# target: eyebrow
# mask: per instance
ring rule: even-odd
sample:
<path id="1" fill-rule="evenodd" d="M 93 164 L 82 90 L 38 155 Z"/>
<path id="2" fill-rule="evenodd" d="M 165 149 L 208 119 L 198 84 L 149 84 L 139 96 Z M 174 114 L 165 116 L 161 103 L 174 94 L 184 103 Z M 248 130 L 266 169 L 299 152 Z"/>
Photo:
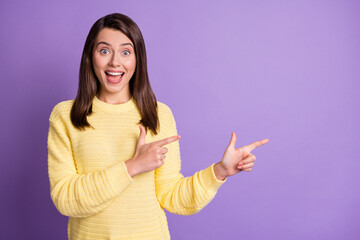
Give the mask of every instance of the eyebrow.
<path id="1" fill-rule="evenodd" d="M 97 43 L 95 47 L 96 47 L 101 44 L 104 44 L 108 46 L 110 46 L 112 45 L 104 41 L 100 41 L 102 42 Z M 120 44 L 120 46 L 124 46 L 129 45 L 134 48 L 132 44 L 130 43 L 124 43 Z"/>

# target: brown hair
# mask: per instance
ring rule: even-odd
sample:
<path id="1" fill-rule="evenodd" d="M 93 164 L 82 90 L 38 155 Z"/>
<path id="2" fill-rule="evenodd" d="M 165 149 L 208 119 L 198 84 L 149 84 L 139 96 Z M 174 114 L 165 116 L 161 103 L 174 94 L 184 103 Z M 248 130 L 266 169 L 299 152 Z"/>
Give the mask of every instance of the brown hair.
<path id="1" fill-rule="evenodd" d="M 93 68 L 92 59 L 92 55 L 95 42 L 97 35 L 102 29 L 107 28 L 118 30 L 127 36 L 131 40 L 134 45 L 136 60 L 136 68 L 134 73 L 129 82 L 130 92 L 136 103 L 142 118 L 138 123 L 143 125 L 147 131 L 148 127 L 156 135 L 159 123 L 156 98 L 153 92 L 148 78 L 146 53 L 144 40 L 140 30 L 135 22 L 127 16 L 119 13 L 114 13 L 105 16 L 97 20 L 91 28 L 87 37 L 83 51 L 81 61 L 79 75 L 79 84 L 76 98 L 72 107 L 70 116 L 73 125 L 80 130 L 85 130 L 85 127 L 92 127 L 87 120 L 87 116 L 92 114 L 92 103 L 93 99 L 99 91 L 101 86 L 99 81 L 96 76 Z"/>

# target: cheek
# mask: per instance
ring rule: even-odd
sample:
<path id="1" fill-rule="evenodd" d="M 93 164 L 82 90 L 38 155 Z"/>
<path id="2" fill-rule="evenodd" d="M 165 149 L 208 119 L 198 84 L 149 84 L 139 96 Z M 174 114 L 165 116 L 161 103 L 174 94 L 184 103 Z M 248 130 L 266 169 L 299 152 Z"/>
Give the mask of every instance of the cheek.
<path id="1" fill-rule="evenodd" d="M 126 63 L 126 66 L 127 70 L 133 72 L 135 70 L 136 64 L 136 58 L 134 57 L 129 59 L 128 59 Z"/>
<path id="2" fill-rule="evenodd" d="M 102 60 L 101 62 L 99 58 L 94 57 L 92 62 L 93 64 L 94 72 L 98 80 L 101 82 L 101 79 L 103 79 Z"/>
<path id="3" fill-rule="evenodd" d="M 103 68 L 104 64 L 104 59 L 101 58 L 95 55 L 93 58 L 93 65 L 95 72 L 97 72 L 101 70 Z"/>

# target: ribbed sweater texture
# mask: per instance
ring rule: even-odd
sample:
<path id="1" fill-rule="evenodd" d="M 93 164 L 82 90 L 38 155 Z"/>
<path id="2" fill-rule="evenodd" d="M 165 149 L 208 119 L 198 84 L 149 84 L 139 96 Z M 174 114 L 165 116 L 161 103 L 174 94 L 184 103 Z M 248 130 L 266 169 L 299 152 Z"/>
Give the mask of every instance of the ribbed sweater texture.
<path id="1" fill-rule="evenodd" d="M 179 141 L 163 146 L 169 149 L 163 165 L 155 170 L 131 177 L 128 173 L 125 162 L 134 156 L 139 135 L 139 123 L 141 116 L 133 97 L 123 104 L 109 104 L 95 97 L 92 103 L 92 114 L 87 117 L 88 121 L 95 129 L 88 128 L 84 131 L 76 129 L 72 124 L 70 118 L 70 113 L 74 100 L 62 101 L 53 108 L 49 118 L 49 128 L 47 145 L 48 149 L 48 168 L 51 197 L 55 206 L 62 215 L 69 216 L 68 227 L 68 238 L 72 240 L 90 239 L 94 240 L 109 239 L 124 239 L 169 240 L 170 236 L 164 208 L 173 214 L 188 215 L 195 214 L 207 205 L 213 198 L 219 188 L 226 180 L 221 181 L 216 178 L 214 173 L 213 164 L 207 168 L 197 172 L 192 177 L 185 177 L 180 173 L 181 165 Z M 168 137 L 177 135 L 176 123 L 172 112 L 168 106 L 157 101 L 160 126 L 160 130 L 157 135 L 153 135 L 148 131 L 145 142 L 150 143 Z"/>

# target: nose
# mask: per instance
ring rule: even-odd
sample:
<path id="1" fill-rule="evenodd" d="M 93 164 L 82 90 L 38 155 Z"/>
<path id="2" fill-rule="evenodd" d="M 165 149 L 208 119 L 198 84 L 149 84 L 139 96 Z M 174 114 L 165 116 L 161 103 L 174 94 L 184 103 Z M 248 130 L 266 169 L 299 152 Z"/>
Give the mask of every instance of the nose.
<path id="1" fill-rule="evenodd" d="M 118 53 L 114 53 L 112 56 L 111 61 L 110 59 L 109 65 L 116 67 L 122 66 L 121 65 L 121 57 Z"/>

